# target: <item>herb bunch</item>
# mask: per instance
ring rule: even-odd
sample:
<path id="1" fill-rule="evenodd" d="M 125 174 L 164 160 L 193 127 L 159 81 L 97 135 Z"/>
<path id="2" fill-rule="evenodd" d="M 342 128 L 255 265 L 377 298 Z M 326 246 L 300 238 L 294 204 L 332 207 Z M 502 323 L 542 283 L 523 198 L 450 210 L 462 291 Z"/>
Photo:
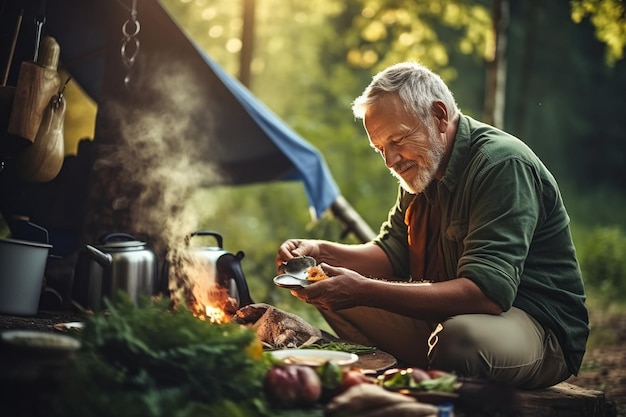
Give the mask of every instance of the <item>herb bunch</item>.
<path id="1" fill-rule="evenodd" d="M 212 324 L 194 317 L 190 311 L 180 306 L 175 310 L 171 309 L 169 300 L 152 301 L 142 300 L 137 306 L 127 298 L 122 297 L 117 303 L 107 303 L 108 314 L 98 314 L 89 317 L 81 334 L 82 348 L 58 392 L 51 398 L 52 406 L 50 410 L 66 417 L 79 416 L 104 416 L 147 417 L 154 416 L 183 417 L 199 415 L 206 416 L 262 416 L 268 414 L 261 381 L 269 366 L 263 359 L 262 348 L 254 330 L 234 324 Z"/>

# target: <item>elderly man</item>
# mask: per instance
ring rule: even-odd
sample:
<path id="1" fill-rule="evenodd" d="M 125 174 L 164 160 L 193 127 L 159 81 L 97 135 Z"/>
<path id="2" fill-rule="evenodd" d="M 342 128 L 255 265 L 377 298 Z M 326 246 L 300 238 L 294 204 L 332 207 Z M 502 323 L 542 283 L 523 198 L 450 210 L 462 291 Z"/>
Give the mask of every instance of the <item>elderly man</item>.
<path id="1" fill-rule="evenodd" d="M 277 264 L 304 254 L 315 258 L 330 278 L 291 292 L 294 296 L 318 308 L 339 337 L 357 343 L 375 346 L 396 356 L 403 364 L 454 371 L 459 375 L 490 378 L 524 388 L 546 387 L 560 382 L 579 371 L 589 331 L 583 282 L 569 227 L 569 218 L 553 175 L 521 140 L 461 113 L 449 89 L 439 76 L 417 63 L 400 63 L 381 71 L 353 104 L 354 116 L 362 119 L 371 145 L 400 183 L 399 196 L 377 238 L 366 244 L 349 245 L 326 241 L 290 239 L 279 246 Z"/>

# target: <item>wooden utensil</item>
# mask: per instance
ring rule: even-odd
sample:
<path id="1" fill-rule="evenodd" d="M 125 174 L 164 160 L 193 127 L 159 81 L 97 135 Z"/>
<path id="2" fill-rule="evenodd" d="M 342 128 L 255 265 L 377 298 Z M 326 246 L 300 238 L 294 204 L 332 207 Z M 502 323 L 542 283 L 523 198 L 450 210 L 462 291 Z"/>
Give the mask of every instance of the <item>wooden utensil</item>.
<path id="1" fill-rule="evenodd" d="M 42 121 L 33 144 L 23 149 L 16 157 L 16 167 L 18 175 L 27 181 L 36 182 L 48 182 L 55 178 L 61 170 L 64 160 L 64 138 L 63 134 L 66 105 L 61 92 L 51 99 L 43 115 Z"/>
<path id="2" fill-rule="evenodd" d="M 58 92 L 60 85 L 60 79 L 57 69 L 60 53 L 60 47 L 54 38 L 47 36 L 42 39 L 41 52 L 38 57 L 38 61 L 28 61 L 22 62 L 17 82 L 13 104 L 8 126 L 8 132 L 34 142 L 43 118 L 44 113 L 52 97 Z"/>

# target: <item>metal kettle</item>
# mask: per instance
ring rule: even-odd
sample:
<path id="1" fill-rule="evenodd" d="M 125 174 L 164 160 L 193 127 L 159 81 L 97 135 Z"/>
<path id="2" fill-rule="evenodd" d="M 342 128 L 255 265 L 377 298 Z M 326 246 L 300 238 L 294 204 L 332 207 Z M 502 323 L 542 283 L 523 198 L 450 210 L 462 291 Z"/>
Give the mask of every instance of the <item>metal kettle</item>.
<path id="1" fill-rule="evenodd" d="M 188 255 L 196 261 L 201 262 L 205 265 L 207 271 L 214 271 L 215 277 L 217 284 L 228 291 L 230 297 L 234 298 L 238 303 L 238 307 L 242 307 L 253 303 L 241 264 L 241 261 L 245 255 L 241 250 L 234 254 L 223 249 L 223 237 L 219 232 L 202 230 L 191 233 L 185 237 L 185 250 Z M 217 246 L 196 246 L 191 244 L 191 240 L 196 237 L 204 237 L 207 236 L 211 237 L 217 242 Z M 170 265 L 167 261 L 164 266 L 163 276 L 167 279 L 170 273 L 169 269 Z"/>
<path id="2" fill-rule="evenodd" d="M 140 241 L 128 233 L 112 233 L 100 237 L 98 245 L 85 245 L 85 249 L 80 253 L 74 275 L 74 281 L 72 295 L 73 300 L 85 308 L 100 309 L 103 298 L 115 299 L 117 292 L 121 290 L 127 294 L 132 301 L 137 302 L 141 295 L 149 296 L 154 295 L 157 288 L 157 259 L 155 253 L 147 246 L 146 242 Z"/>

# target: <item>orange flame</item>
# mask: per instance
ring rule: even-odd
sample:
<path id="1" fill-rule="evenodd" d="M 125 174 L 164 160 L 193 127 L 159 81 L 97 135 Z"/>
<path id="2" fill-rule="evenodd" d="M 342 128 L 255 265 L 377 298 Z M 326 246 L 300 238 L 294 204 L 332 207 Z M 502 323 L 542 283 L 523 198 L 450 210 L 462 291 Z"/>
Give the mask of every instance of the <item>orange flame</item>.
<path id="1" fill-rule="evenodd" d="M 229 319 L 225 312 L 221 309 L 217 307 L 209 306 L 205 306 L 206 316 L 211 323 L 224 323 L 229 321 Z"/>
<path id="2" fill-rule="evenodd" d="M 177 273 L 184 278 L 184 286 L 183 291 L 185 302 L 192 312 L 194 316 L 202 320 L 217 324 L 229 322 L 237 309 L 236 300 L 230 297 L 227 289 L 217 283 L 217 271 L 215 265 L 201 258 L 186 257 L 180 259 L 177 264 Z"/>
<path id="3" fill-rule="evenodd" d="M 198 294 L 202 297 L 198 297 L 197 292 L 194 287 L 193 295 L 195 299 L 192 303 L 192 311 L 195 316 L 202 320 L 217 324 L 230 322 L 232 315 L 227 312 L 230 301 L 226 290 L 219 289 L 219 291 L 211 291 Z"/>

